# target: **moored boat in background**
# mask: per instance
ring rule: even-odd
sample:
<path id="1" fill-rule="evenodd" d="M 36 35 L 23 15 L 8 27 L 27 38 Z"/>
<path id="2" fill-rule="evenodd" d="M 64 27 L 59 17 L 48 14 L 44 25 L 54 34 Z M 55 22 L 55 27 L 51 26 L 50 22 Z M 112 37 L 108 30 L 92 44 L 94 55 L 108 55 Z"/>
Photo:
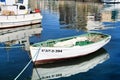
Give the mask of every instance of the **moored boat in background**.
<path id="1" fill-rule="evenodd" d="M 11 0 L 5 0 L 5 2 L 2 2 L 0 5 L 1 10 L 0 13 L 0 29 L 11 28 L 15 27 L 19 27 L 29 25 L 41 23 L 42 17 L 42 16 L 39 9 L 31 10 L 28 6 L 28 0 L 23 0 L 23 3 L 17 3 L 16 0 L 13 0 L 11 3 Z"/>
<path id="2" fill-rule="evenodd" d="M 86 34 L 75 36 L 64 38 L 57 39 L 44 41 L 42 42 L 36 43 L 30 46 L 30 52 L 33 62 L 35 62 L 35 64 L 41 64 L 45 63 L 52 62 L 65 59 L 72 58 L 80 56 L 83 56 L 91 53 L 96 51 L 102 47 L 110 41 L 111 37 L 110 35 L 99 33 L 88 33 Z"/>

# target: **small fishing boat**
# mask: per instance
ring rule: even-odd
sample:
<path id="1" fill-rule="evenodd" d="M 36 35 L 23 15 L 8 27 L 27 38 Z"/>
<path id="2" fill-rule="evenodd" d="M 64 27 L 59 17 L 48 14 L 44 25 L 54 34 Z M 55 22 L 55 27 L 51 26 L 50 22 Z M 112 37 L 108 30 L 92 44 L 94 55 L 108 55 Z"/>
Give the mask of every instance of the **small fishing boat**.
<path id="1" fill-rule="evenodd" d="M 64 76 L 65 80 L 67 76 L 67 80 L 70 80 L 68 79 L 72 80 L 71 79 L 71 76 L 76 75 L 81 73 L 86 72 L 90 70 L 99 65 L 109 59 L 109 53 L 107 53 L 107 51 L 103 48 L 100 49 L 93 53 L 88 55 L 72 59 L 62 61 L 48 64 L 41 64 L 37 66 L 36 65 L 34 69 L 33 67 L 33 71 L 31 80 L 62 80 Z"/>
<path id="2" fill-rule="evenodd" d="M 5 0 L 5 2 L 1 2 L 0 5 L 0 29 L 4 29 L 8 28 L 19 27 L 29 25 L 41 23 L 42 17 L 41 13 L 40 15 L 40 11 L 39 9 L 31 10 L 28 5 L 28 0 L 23 0 L 23 2 L 16 2 L 16 0 L 11 0 L 13 1 L 9 0 Z"/>
<path id="3" fill-rule="evenodd" d="M 44 41 L 42 42 L 36 43 L 30 46 L 30 51 L 31 57 L 34 63 L 37 64 L 41 64 L 45 63 L 52 62 L 65 59 L 77 57 L 86 55 L 96 51 L 102 47 L 110 41 L 111 37 L 111 36 L 107 34 L 99 33 L 95 32 L 97 33 L 88 33 L 76 36 L 69 37 L 57 39 Z"/>

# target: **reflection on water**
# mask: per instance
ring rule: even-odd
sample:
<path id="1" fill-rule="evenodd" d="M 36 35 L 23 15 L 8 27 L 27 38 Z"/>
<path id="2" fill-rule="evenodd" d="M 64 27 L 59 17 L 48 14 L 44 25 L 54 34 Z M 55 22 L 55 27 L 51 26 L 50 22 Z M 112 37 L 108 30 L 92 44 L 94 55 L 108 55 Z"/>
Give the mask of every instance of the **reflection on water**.
<path id="1" fill-rule="evenodd" d="M 101 25 L 100 20 L 101 22 L 101 16 L 99 12 L 100 7 L 101 8 L 101 4 L 91 3 L 87 4 L 89 3 L 85 3 L 77 2 L 73 1 L 73 2 L 66 1 L 63 3 L 59 3 L 60 5 L 59 9 L 60 15 L 60 24 L 64 24 L 68 26 L 66 27 L 72 29 L 77 29 L 88 30 L 86 29 L 93 27 L 91 26 L 95 27 L 96 23 L 95 22 L 99 23 L 97 24 L 100 25 Z M 100 5 L 100 6 L 96 6 L 96 5 Z M 98 27 L 99 29 L 99 25 Z M 89 22 L 90 21 L 92 22 Z"/>
<path id="2" fill-rule="evenodd" d="M 30 42 L 29 41 L 29 37 L 35 34 L 37 34 L 41 33 L 42 29 L 40 26 L 40 24 L 36 24 L 38 25 L 26 26 L 25 26 L 17 28 L 3 29 L 0 30 L 0 42 L 1 42 L 5 43 L 6 47 L 12 46 L 12 45 L 16 44 L 20 44 L 24 46 L 25 46 L 26 50 L 29 50 Z"/>
<path id="3" fill-rule="evenodd" d="M 95 3 L 85 3 L 78 1 L 63 1 L 65 0 L 60 1 L 54 0 L 56 1 L 45 1 L 41 0 L 40 2 L 40 6 L 41 10 L 46 11 L 44 10 L 51 12 L 51 13 L 55 13 L 58 14 L 59 18 L 59 23 L 60 23 L 62 30 L 63 28 L 66 29 L 73 29 L 86 31 L 91 30 L 99 30 L 109 28 L 107 27 L 102 23 L 107 22 L 111 22 L 115 21 L 118 12 L 114 11 L 107 11 L 103 9 L 107 7 L 104 6 L 109 4 Z M 117 5 L 118 7 L 118 4 Z"/>
<path id="4" fill-rule="evenodd" d="M 85 72 L 86 72 L 94 67 L 99 64 L 102 63 L 108 59 L 109 59 L 109 55 L 105 49 L 101 48 L 101 49 L 89 55 L 81 57 L 76 58 L 63 61 L 54 63 L 46 64 L 42 64 L 38 66 L 35 66 L 35 68 L 33 70 L 32 80 L 42 80 L 40 79 L 44 80 L 49 79 L 53 79 L 62 77 L 66 77 L 80 73 Z"/>
<path id="5" fill-rule="evenodd" d="M 16 77 L 31 59 L 30 58 L 29 52 L 28 52 L 30 44 L 29 39 L 32 36 L 38 34 L 40 34 L 42 29 L 40 26 L 40 24 L 36 24 L 38 25 L 25 26 L 17 28 L 3 29 L 0 30 L 0 68 L 1 66 L 0 71 L 0 80 L 12 80 Z M 26 80 L 30 79 L 31 75 L 32 75 L 32 71 L 33 67 L 32 63 L 30 63 L 26 70 L 19 76 L 18 80 Z"/>
<path id="6" fill-rule="evenodd" d="M 109 18 L 111 18 L 115 21 L 120 21 L 120 4 L 104 4 L 103 8 L 101 10 L 102 13 L 105 12 L 107 13 Z"/>

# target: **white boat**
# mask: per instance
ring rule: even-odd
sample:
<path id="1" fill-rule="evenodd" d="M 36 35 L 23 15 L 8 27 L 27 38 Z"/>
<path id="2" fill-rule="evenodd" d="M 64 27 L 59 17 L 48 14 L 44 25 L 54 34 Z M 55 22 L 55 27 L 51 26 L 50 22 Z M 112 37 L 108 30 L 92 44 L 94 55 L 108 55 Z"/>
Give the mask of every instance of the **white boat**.
<path id="1" fill-rule="evenodd" d="M 23 3 L 19 3 L 15 1 L 17 0 L 12 0 L 12 3 L 11 0 L 5 0 L 5 2 L 2 2 L 0 6 L 1 10 L 0 11 L 0 29 L 10 28 L 13 27 L 11 28 L 15 27 L 19 27 L 29 25 L 40 23 L 41 23 L 42 17 L 42 16 L 39 9 L 36 9 L 32 11 L 29 7 L 28 9 L 28 0 L 23 0 Z"/>
<path id="2" fill-rule="evenodd" d="M 91 69 L 92 69 L 97 66 L 97 65 L 102 63 L 109 59 L 109 55 L 106 51 L 105 49 L 101 48 L 101 49 L 91 54 L 84 56 L 73 59 L 71 59 L 59 62 L 47 64 L 42 64 L 34 68 L 33 71 L 31 80 L 49 80 L 59 78 L 58 80 L 63 77 L 67 77 L 67 79 L 68 79 L 72 80 L 69 77 L 78 74 L 89 71 Z M 77 80 L 77 79 L 79 78 L 75 79 Z M 80 80 L 80 77 L 79 79 Z"/>
<path id="3" fill-rule="evenodd" d="M 120 0 L 101 0 L 102 2 L 107 3 L 120 3 Z"/>
<path id="4" fill-rule="evenodd" d="M 110 35 L 99 33 L 88 33 L 86 34 L 75 36 L 64 38 L 57 39 L 44 41 L 42 42 L 36 43 L 30 46 L 30 51 L 31 57 L 34 63 L 37 64 L 41 64 L 51 62 L 55 62 L 53 61 L 60 60 L 70 58 L 81 56 L 83 56 L 91 53 L 94 52 L 102 47 L 110 41 L 111 37 Z"/>

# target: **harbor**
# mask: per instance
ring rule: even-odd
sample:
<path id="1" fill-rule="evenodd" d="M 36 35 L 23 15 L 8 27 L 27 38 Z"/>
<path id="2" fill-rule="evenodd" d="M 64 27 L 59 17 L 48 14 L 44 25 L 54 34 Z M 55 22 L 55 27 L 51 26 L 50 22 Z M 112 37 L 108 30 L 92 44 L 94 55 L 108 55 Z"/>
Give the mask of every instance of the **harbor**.
<path id="1" fill-rule="evenodd" d="M 98 0 L 90 1 L 92 0 L 38 0 L 32 1 L 34 0 L 28 0 L 29 2 L 28 4 L 30 8 L 31 9 L 27 9 L 33 12 L 32 13 L 40 13 L 42 17 L 40 18 L 38 17 L 34 24 L 26 22 L 24 26 L 23 25 L 21 26 L 22 23 L 18 26 L 3 28 L 0 29 L 0 64 L 1 68 L 0 69 L 0 80 L 97 80 L 95 79 L 102 80 L 114 80 L 112 79 L 119 80 L 120 78 L 120 72 L 119 74 L 120 67 L 119 63 L 120 59 L 120 53 L 119 48 L 120 36 L 119 38 L 120 32 L 120 25 L 119 27 L 120 21 L 120 6 L 119 2 L 113 4 L 111 1 L 110 3 L 106 0 L 108 3 L 103 2 Z M 74 45 L 68 44 L 66 45 L 64 41 L 72 39 L 74 39 L 72 37 L 81 35 L 88 33 L 100 33 L 105 35 L 106 34 L 111 36 L 110 41 L 103 46 L 99 49 L 95 51 L 91 52 L 90 51 L 96 48 L 97 46 L 92 47 L 84 49 L 84 52 L 86 49 L 87 51 L 91 53 L 87 55 L 74 57 L 75 53 L 78 54 L 77 52 L 82 51 L 83 49 L 78 50 L 78 46 L 76 43 L 77 47 L 75 50 L 69 52 L 68 51 L 69 55 L 66 54 L 62 48 L 70 48 Z M 53 62 L 44 64 L 40 64 L 36 65 L 35 64 L 33 60 L 37 60 L 37 56 L 39 56 L 42 54 L 49 54 L 49 58 L 52 54 L 54 57 L 58 56 L 62 59 L 58 59 L 58 57 L 52 60 L 57 60 L 57 62 Z M 48 41 L 53 41 L 55 45 L 49 45 L 48 44 L 47 49 L 43 48 L 40 48 L 41 52 L 35 56 L 30 55 L 35 51 L 31 52 L 30 47 L 34 45 L 34 48 L 40 41 L 40 46 L 45 47 L 46 47 Z M 63 53 L 70 57 L 71 58 L 67 58 L 63 55 L 60 54 Z M 47 59 L 46 55 L 42 55 L 42 59 Z M 51 49 L 51 46 L 58 47 L 57 49 Z M 59 43 L 59 39 L 63 43 L 57 44 L 57 40 Z M 101 38 L 106 38 L 106 36 L 103 36 L 98 39 L 101 40 Z M 11 25 L 13 23 L 9 16 L 9 21 L 10 19 L 12 23 L 8 23 Z M 15 0 L 21 3 L 22 0 Z M 20 17 L 18 17 L 22 20 L 24 18 Z M 75 42 L 73 40 L 69 43 Z M 89 43 L 86 44 L 92 44 L 93 42 Z M 86 45 L 85 43 L 83 44 L 82 42 L 82 45 Z M 72 54 L 72 59 L 70 55 L 70 54 Z M 107 42 L 108 39 L 104 40 Z M 0 19 L 2 20 L 0 21 L 6 21 L 4 20 Z M 87 40 L 85 39 L 85 37 L 83 41 Z M 16 23 L 16 20 L 12 20 L 15 21 Z M 88 49 L 93 48 L 90 50 Z M 42 43 L 43 41 L 44 45 Z M 11 4 L 13 3 L 8 3 Z M 62 40 L 65 39 L 67 40 Z M 91 39 L 94 40 L 96 39 Z M 38 50 L 39 52 L 39 47 Z M 44 60 L 47 61 L 49 60 Z"/>

